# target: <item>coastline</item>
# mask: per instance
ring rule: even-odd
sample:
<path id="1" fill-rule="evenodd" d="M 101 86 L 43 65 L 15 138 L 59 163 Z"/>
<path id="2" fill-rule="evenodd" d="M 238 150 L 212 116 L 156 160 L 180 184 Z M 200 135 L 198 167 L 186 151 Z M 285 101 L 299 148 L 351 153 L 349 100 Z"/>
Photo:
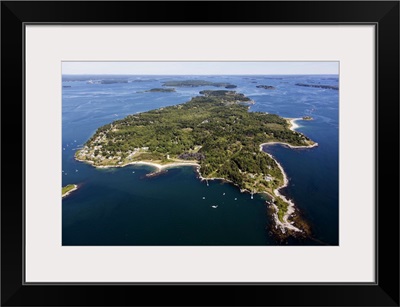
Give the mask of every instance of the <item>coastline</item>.
<path id="1" fill-rule="evenodd" d="M 158 170 L 155 172 L 159 172 L 165 169 L 170 168 L 176 167 L 195 166 L 197 172 L 199 176 L 198 178 L 202 181 L 207 180 L 222 180 L 228 182 L 232 182 L 224 178 L 216 177 L 203 177 L 200 172 L 200 164 L 196 162 L 174 162 L 166 164 L 161 164 L 153 162 L 143 161 L 136 161 L 124 164 L 118 165 L 100 165 L 102 166 L 93 165 L 93 161 L 80 160 L 75 157 L 76 160 L 84 163 L 88 163 L 92 165 L 93 167 L 98 168 L 120 168 L 125 167 L 131 165 L 145 165 L 154 167 L 154 168 Z M 246 190 L 242 190 L 240 191 L 244 191 Z"/>
<path id="2" fill-rule="evenodd" d="M 294 131 L 298 128 L 300 127 L 297 123 L 296 125 L 296 121 L 300 120 L 304 120 L 301 118 L 285 118 L 289 123 L 290 124 L 289 129 L 293 131 Z"/>
<path id="3" fill-rule="evenodd" d="M 280 228 L 283 233 L 285 233 L 285 229 L 291 230 L 297 232 L 303 232 L 302 230 L 296 227 L 289 222 L 288 219 L 295 211 L 295 204 L 290 200 L 280 193 L 280 190 L 288 186 L 288 179 L 286 174 L 281 164 L 270 154 L 264 151 L 262 147 L 275 144 L 280 144 L 287 147 L 292 149 L 311 148 L 318 146 L 318 142 L 311 145 L 295 146 L 282 142 L 269 142 L 260 144 L 260 150 L 266 153 L 270 158 L 274 160 L 283 175 L 284 182 L 283 185 L 273 190 L 275 196 L 279 197 L 288 204 L 287 210 L 283 217 L 283 222 L 280 221 L 278 217 L 279 208 L 273 203 L 271 204 L 275 211 L 273 214 L 274 220 L 276 224 Z M 300 127 L 295 121 L 302 120 L 304 119 L 300 118 L 284 118 L 289 122 L 290 126 L 289 129 L 293 131 Z"/>
<path id="4" fill-rule="evenodd" d="M 72 193 L 73 192 L 77 190 L 78 189 L 78 185 L 74 184 L 74 188 L 70 190 L 62 195 L 62 198 L 66 197 Z"/>
<path id="5" fill-rule="evenodd" d="M 283 185 L 273 190 L 273 195 L 266 191 L 257 193 L 265 193 L 273 198 L 280 197 L 284 202 L 288 204 L 287 210 L 282 218 L 283 222 L 279 220 L 278 215 L 279 209 L 276 204 L 272 203 L 271 205 L 274 209 L 273 218 L 278 229 L 278 226 L 284 235 L 287 230 L 297 232 L 304 232 L 292 224 L 295 222 L 289 222 L 289 218 L 295 211 L 295 204 L 280 193 L 280 190 L 288 186 L 288 178 L 281 164 L 270 154 L 263 150 L 264 146 L 279 144 L 292 149 L 311 148 L 318 146 L 318 142 L 311 145 L 305 145 L 297 146 L 282 142 L 276 142 L 269 142 L 260 144 L 259 149 L 273 159 L 279 168 L 283 176 Z M 242 188 L 226 178 L 212 177 L 208 178 L 202 176 L 200 169 L 201 167 L 199 163 L 195 162 L 175 162 L 163 164 L 147 161 L 136 161 L 118 165 L 94 165 L 92 161 L 82 160 L 75 157 L 76 160 L 84 163 L 88 163 L 97 168 L 109 168 L 124 167 L 130 165 L 147 165 L 155 168 L 157 170 L 153 173 L 161 172 L 162 170 L 175 167 L 190 166 L 195 166 L 198 177 L 201 181 L 208 180 L 220 180 L 231 183 L 238 187 L 242 193 L 247 192 L 251 193 L 252 192 Z M 293 131 L 301 126 L 294 123 L 298 120 L 302 120 L 302 118 L 285 118 L 290 124 L 289 129 Z M 77 189 L 77 186 L 76 188 L 68 192 L 65 196 L 69 195 L 69 193 Z"/>
<path id="6" fill-rule="evenodd" d="M 277 144 L 280 144 L 284 146 L 288 147 L 292 149 L 311 148 L 319 146 L 317 145 L 319 144 L 315 142 L 314 144 L 310 145 L 302 145 L 298 146 L 289 144 L 289 143 L 282 142 L 276 141 L 278 142 L 272 142 L 262 143 L 260 146 L 260 150 L 262 150 L 262 147 L 265 146 Z M 301 128 L 300 127 L 297 123 L 296 125 L 296 121 L 303 120 L 302 118 L 285 118 L 285 119 L 289 124 L 290 125 L 289 128 L 291 131 L 296 131 L 297 128 Z"/>
<path id="7" fill-rule="evenodd" d="M 87 161 L 76 159 L 77 161 L 84 162 L 84 163 L 88 162 L 97 168 L 109 168 L 124 167 L 130 165 L 146 165 L 151 166 L 157 169 L 157 172 L 167 168 L 177 167 L 184 166 L 200 166 L 198 163 L 194 162 L 176 162 L 165 164 L 161 164 L 153 162 L 143 161 L 136 161 L 124 164 L 118 165 L 102 165 L 100 166 L 94 165 L 88 161 Z"/>
<path id="8" fill-rule="evenodd" d="M 284 146 L 288 147 L 292 149 L 302 149 L 317 147 L 318 145 L 318 143 L 315 143 L 311 145 L 302 145 L 298 146 L 287 144 L 289 143 L 279 142 L 269 142 L 267 143 L 263 143 L 259 146 L 265 146 L 277 144 L 280 144 Z"/>
<path id="9" fill-rule="evenodd" d="M 273 203 L 272 204 L 273 208 L 274 206 L 275 213 L 273 214 L 275 223 L 280 227 L 282 232 L 285 233 L 285 228 L 294 231 L 298 232 L 302 232 L 302 230 L 292 225 L 288 220 L 288 219 L 295 211 L 295 205 L 292 201 L 287 199 L 284 195 L 283 195 L 278 191 L 288 186 L 288 182 L 287 176 L 283 168 L 279 162 L 270 154 L 266 153 L 268 155 L 276 162 L 283 175 L 284 181 L 283 185 L 279 187 L 274 190 L 274 194 L 288 204 L 288 207 L 286 212 L 283 217 L 283 222 L 280 221 L 277 214 L 279 210 L 277 206 Z"/>

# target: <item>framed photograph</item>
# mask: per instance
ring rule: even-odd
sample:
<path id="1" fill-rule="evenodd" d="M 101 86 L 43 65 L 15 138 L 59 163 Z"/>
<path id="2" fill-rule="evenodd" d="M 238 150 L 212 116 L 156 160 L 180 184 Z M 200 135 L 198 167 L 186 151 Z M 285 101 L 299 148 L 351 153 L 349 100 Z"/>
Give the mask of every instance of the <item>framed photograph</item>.
<path id="1" fill-rule="evenodd" d="M 86 306 L 194 305 L 331 306 L 399 306 L 399 3 L 395 1 L 328 2 L 323 1 L 275 2 L 7 2 L 1 3 L 2 45 L 2 145 L 1 304 L 5 306 Z"/>

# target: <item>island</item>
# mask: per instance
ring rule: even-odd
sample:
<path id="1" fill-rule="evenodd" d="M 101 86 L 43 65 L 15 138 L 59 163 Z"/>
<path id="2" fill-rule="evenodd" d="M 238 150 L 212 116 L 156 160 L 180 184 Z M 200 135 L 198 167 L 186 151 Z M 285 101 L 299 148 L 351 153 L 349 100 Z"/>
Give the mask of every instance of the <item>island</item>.
<path id="1" fill-rule="evenodd" d="M 69 184 L 64 187 L 62 187 L 62 198 L 63 198 L 69 195 L 74 191 L 78 189 L 78 185 L 74 184 Z"/>
<path id="2" fill-rule="evenodd" d="M 230 89 L 237 88 L 237 86 L 232 84 L 227 85 L 225 87 L 226 89 Z"/>
<path id="3" fill-rule="evenodd" d="M 147 92 L 160 92 L 165 93 L 176 92 L 175 88 L 153 88 L 149 90 L 144 91 Z"/>
<path id="4" fill-rule="evenodd" d="M 295 85 L 299 86 L 308 87 L 318 88 L 327 89 L 337 90 L 340 88 L 337 86 L 328 85 L 312 84 L 296 83 Z"/>
<path id="5" fill-rule="evenodd" d="M 229 83 L 223 82 L 215 82 L 200 80 L 184 80 L 180 81 L 167 81 L 162 84 L 162 86 L 186 87 L 192 87 L 207 86 L 220 87 L 224 87 L 228 89 L 236 88 L 237 86 Z"/>
<path id="6" fill-rule="evenodd" d="M 88 79 L 87 84 L 115 84 L 124 83 L 128 83 L 128 80 L 118 79 L 105 79 L 103 80 L 89 80 Z"/>
<path id="7" fill-rule="evenodd" d="M 257 85 L 256 88 L 262 88 L 268 90 L 274 90 L 277 89 L 273 86 L 267 85 Z"/>
<path id="8" fill-rule="evenodd" d="M 220 179 L 236 185 L 242 192 L 255 193 L 265 193 L 270 196 L 269 207 L 273 210 L 274 229 L 279 236 L 296 235 L 306 235 L 309 231 L 306 223 L 299 218 L 299 214 L 295 214 L 295 204 L 280 193 L 280 189 L 287 187 L 288 179 L 281 165 L 269 154 L 263 151 L 263 145 L 280 143 L 291 148 L 306 148 L 318 145 L 306 136 L 292 129 L 292 122 L 273 114 L 258 112 L 249 112 L 249 106 L 253 101 L 241 93 L 225 90 L 206 90 L 200 92 L 201 96 L 197 96 L 185 103 L 131 115 L 98 128 L 94 135 L 74 154 L 77 160 L 91 164 L 96 167 L 121 167 L 131 164 L 147 164 L 155 167 L 154 174 L 174 166 L 191 165 L 195 167 L 201 180 L 209 180 Z"/>
<path id="9" fill-rule="evenodd" d="M 309 120 L 307 121 L 312 120 L 314 119 L 310 116 L 303 116 L 302 119 L 305 120 Z"/>
<path id="10" fill-rule="evenodd" d="M 156 79 L 135 79 L 133 80 L 129 81 L 131 82 L 153 82 L 158 80 Z"/>

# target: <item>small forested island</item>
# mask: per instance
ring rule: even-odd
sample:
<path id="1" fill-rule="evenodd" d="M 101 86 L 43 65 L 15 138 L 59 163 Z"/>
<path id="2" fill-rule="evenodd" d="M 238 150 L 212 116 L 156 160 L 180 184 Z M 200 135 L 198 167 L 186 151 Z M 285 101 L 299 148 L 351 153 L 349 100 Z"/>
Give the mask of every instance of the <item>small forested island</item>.
<path id="1" fill-rule="evenodd" d="M 183 80 L 181 81 L 167 81 L 163 83 L 163 86 L 187 87 L 211 86 L 216 87 L 224 87 L 228 89 L 236 88 L 237 86 L 229 83 L 221 82 L 215 82 L 200 80 Z"/>
<path id="2" fill-rule="evenodd" d="M 131 80 L 131 82 L 149 82 L 158 81 L 155 79 L 133 79 L 135 80 Z"/>
<path id="3" fill-rule="evenodd" d="M 144 91 L 147 92 L 160 92 L 165 93 L 172 92 L 176 92 L 175 88 L 153 88 L 149 90 Z"/>
<path id="4" fill-rule="evenodd" d="M 310 87 L 326 89 L 338 90 L 340 88 L 337 86 L 328 85 L 312 84 L 297 83 L 294 85 L 306 87 Z"/>
<path id="5" fill-rule="evenodd" d="M 201 94 L 207 97 L 217 98 L 221 100 L 224 103 L 228 105 L 229 104 L 236 104 L 241 103 L 254 104 L 254 101 L 244 95 L 245 94 L 234 92 L 236 91 L 220 90 L 204 90 L 199 92 L 199 94 Z"/>
<path id="6" fill-rule="evenodd" d="M 256 88 L 262 88 L 268 90 L 272 90 L 277 89 L 273 86 L 267 85 L 257 85 Z"/>
<path id="7" fill-rule="evenodd" d="M 77 160 L 89 163 L 96 167 L 121 167 L 129 164 L 144 163 L 156 166 L 158 170 L 176 165 L 197 165 L 197 170 L 202 180 L 222 179 L 238 186 L 242 192 L 269 194 L 272 199 L 271 204 L 277 233 L 281 236 L 292 234 L 306 234 L 308 227 L 303 221 L 293 217 L 294 204 L 279 193 L 279 189 L 285 187 L 288 181 L 284 170 L 272 156 L 262 151 L 262 145 L 273 143 L 282 143 L 292 148 L 312 147 L 318 145 L 302 133 L 291 130 L 291 122 L 274 114 L 247 111 L 253 101 L 241 93 L 224 90 L 207 90 L 199 92 L 203 96 L 198 96 L 185 103 L 131 115 L 98 128 L 96 132 L 74 156 Z"/>
<path id="8" fill-rule="evenodd" d="M 86 82 L 89 84 L 109 84 L 124 83 L 128 83 L 128 80 L 118 79 L 105 79 L 103 80 L 90 80 Z"/>
<path id="9" fill-rule="evenodd" d="M 78 186 L 75 184 L 69 184 L 64 187 L 62 187 L 62 198 L 66 197 L 67 196 L 74 191 L 78 189 Z"/>

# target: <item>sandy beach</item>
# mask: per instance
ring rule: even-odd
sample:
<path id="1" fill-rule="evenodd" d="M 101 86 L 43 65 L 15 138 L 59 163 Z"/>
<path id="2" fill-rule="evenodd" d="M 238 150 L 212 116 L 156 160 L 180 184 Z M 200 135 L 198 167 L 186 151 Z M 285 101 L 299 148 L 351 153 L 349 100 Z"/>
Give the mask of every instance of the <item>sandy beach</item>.
<path id="1" fill-rule="evenodd" d="M 176 167 L 187 166 L 199 166 L 199 164 L 194 162 L 177 162 L 169 163 L 164 165 L 151 162 L 139 161 L 137 162 L 133 162 L 128 164 L 147 165 L 148 165 L 153 167 L 160 171 L 164 169 Z"/>
<path id="2" fill-rule="evenodd" d="M 317 147 L 318 145 L 318 143 L 315 143 L 311 145 L 308 145 L 294 146 L 287 143 L 281 142 L 269 142 L 267 143 L 263 143 L 260 145 L 261 151 L 263 146 L 271 145 L 275 144 L 279 144 L 283 145 L 292 149 L 300 149 L 305 148 L 303 149 Z"/>
<path id="3" fill-rule="evenodd" d="M 299 120 L 304 120 L 301 118 L 285 118 L 290 124 L 290 125 L 289 129 L 293 131 L 294 131 L 298 128 L 301 127 L 295 122 Z"/>
<path id="4" fill-rule="evenodd" d="M 160 164 L 152 162 L 144 161 L 134 161 L 136 162 L 125 163 L 127 164 L 115 165 L 111 165 L 99 166 L 95 165 L 94 167 L 99 168 L 107 168 L 124 167 L 130 165 L 148 165 L 153 167 L 157 169 L 157 171 L 160 171 L 164 169 L 176 167 L 187 166 L 201 166 L 197 163 L 193 162 L 174 162 L 166 164 Z M 88 162 L 81 160 L 77 160 L 83 162 Z"/>
<path id="5" fill-rule="evenodd" d="M 93 166 L 97 168 L 120 168 L 125 167 L 129 165 L 148 165 L 153 167 L 157 169 L 157 171 L 160 171 L 164 169 L 169 168 L 184 166 L 196 166 L 200 167 L 200 165 L 196 162 L 180 162 L 182 161 L 177 162 L 173 162 L 166 164 L 161 164 L 149 161 L 135 161 L 123 164 L 111 165 L 94 165 L 94 161 L 82 160 L 80 159 L 75 156 L 75 160 L 85 163 L 91 164 Z"/>

